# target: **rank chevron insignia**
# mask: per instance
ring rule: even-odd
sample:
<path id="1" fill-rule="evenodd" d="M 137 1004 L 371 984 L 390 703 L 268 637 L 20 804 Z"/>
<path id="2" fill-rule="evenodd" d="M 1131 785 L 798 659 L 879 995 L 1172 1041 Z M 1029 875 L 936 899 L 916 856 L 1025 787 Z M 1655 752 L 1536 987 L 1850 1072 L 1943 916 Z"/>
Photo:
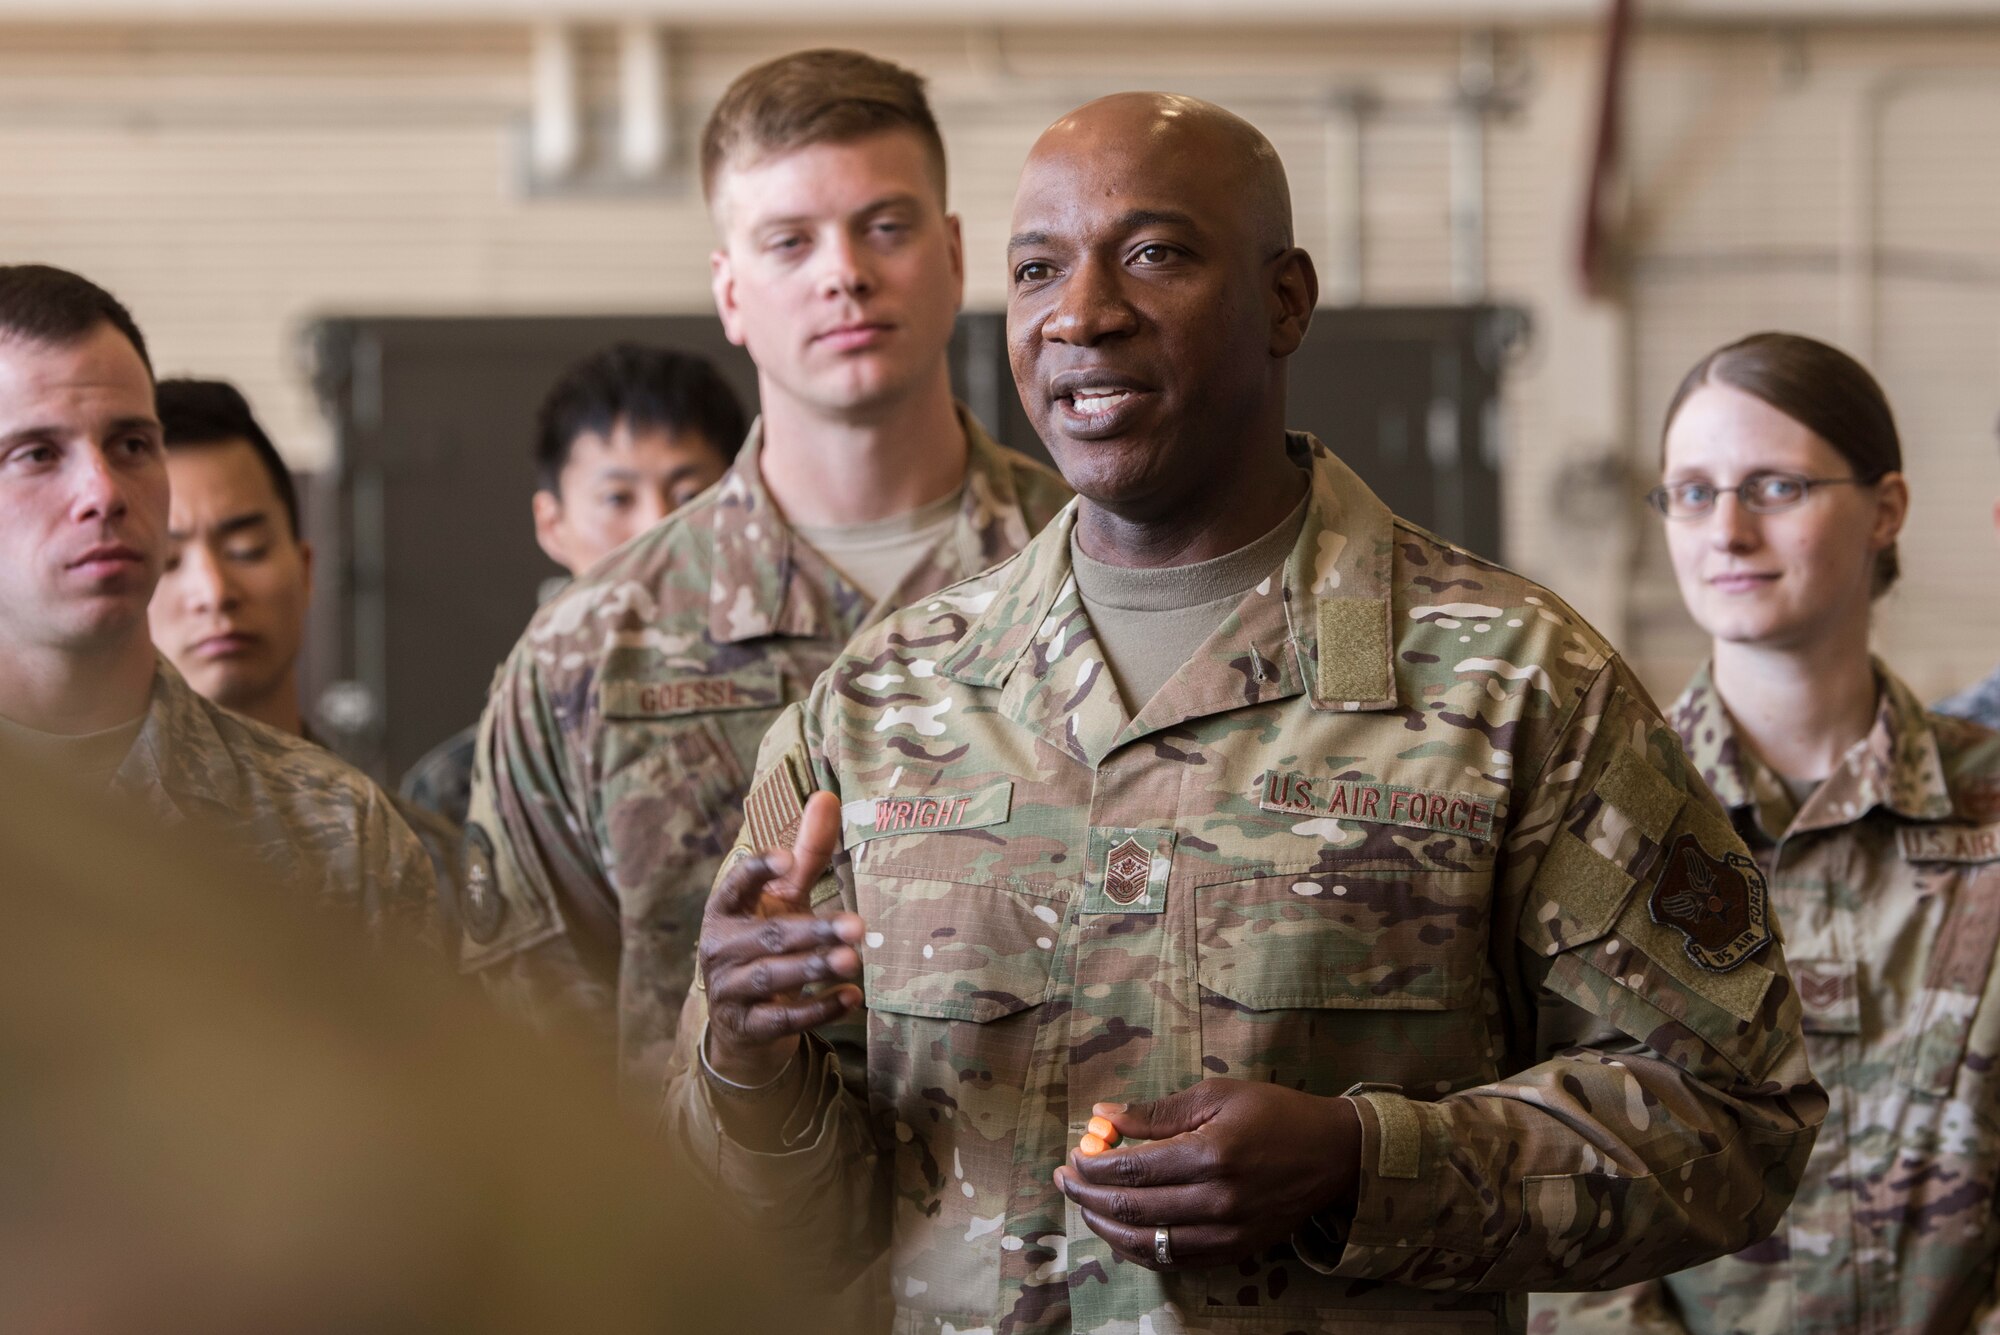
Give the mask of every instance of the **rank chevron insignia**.
<path id="1" fill-rule="evenodd" d="M 1136 839 L 1129 837 L 1108 851 L 1103 882 L 1105 896 L 1119 905 L 1133 905 L 1145 896 L 1150 875 L 1152 859 Z"/>

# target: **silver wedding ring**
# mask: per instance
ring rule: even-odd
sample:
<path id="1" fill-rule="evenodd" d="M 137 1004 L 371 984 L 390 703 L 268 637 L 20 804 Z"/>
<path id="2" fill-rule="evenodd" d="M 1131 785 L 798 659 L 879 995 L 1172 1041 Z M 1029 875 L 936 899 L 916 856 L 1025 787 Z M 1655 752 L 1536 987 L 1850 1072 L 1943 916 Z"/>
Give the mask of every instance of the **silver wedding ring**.
<path id="1" fill-rule="evenodd" d="M 1169 1240 L 1169 1229 L 1164 1225 L 1155 1228 L 1154 1239 L 1154 1255 L 1156 1263 L 1162 1267 L 1172 1266 L 1172 1258 Z"/>

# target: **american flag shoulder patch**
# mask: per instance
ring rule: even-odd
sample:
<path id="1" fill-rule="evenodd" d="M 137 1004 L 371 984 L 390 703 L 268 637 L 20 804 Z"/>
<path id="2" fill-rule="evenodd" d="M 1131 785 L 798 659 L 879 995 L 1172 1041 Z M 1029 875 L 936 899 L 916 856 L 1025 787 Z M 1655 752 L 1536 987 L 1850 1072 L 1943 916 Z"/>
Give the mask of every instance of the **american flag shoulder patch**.
<path id="1" fill-rule="evenodd" d="M 801 822 L 805 795 L 793 756 L 787 754 L 755 782 L 745 801 L 742 843 L 753 851 L 775 848 L 790 849 Z"/>

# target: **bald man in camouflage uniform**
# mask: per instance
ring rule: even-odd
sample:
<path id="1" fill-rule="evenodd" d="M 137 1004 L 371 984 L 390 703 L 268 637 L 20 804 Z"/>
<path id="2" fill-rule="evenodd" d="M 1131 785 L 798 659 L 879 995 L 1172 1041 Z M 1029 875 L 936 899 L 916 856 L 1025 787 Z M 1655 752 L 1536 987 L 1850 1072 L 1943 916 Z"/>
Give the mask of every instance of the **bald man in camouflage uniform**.
<path id="1" fill-rule="evenodd" d="M 722 240 L 717 296 L 727 327 L 758 360 L 763 416 L 722 481 L 597 566 L 539 612 L 496 680 L 478 748 L 468 847 L 470 885 L 461 910 L 466 967 L 483 972 L 505 999 L 539 1017 L 576 1017 L 608 1044 L 615 1027 L 618 1067 L 629 1085 L 656 1100 L 689 983 L 702 903 L 737 829 L 758 742 L 782 706 L 799 698 L 859 628 L 1017 552 L 1069 496 L 1054 472 L 1000 446 L 952 399 L 946 352 L 963 276 L 955 219 L 945 212 L 942 145 L 915 76 L 856 52 L 805 52 L 747 72 L 718 106 L 704 137 L 705 182 Z M 824 511 L 808 533 L 804 516 L 838 498 L 882 511 L 867 525 Z M 870 551 L 833 545 L 857 530 L 887 536 Z"/>
<path id="2" fill-rule="evenodd" d="M 1309 259 L 1291 245 L 1284 175 L 1264 137 L 1225 111 L 1183 98 L 1133 94 L 1088 105 L 1047 132 L 1029 159 L 1015 207 L 1010 342 L 1023 397 L 1080 499 L 1018 558 L 864 632 L 766 739 L 740 845 L 712 898 L 668 1111 L 678 1139 L 769 1235 L 772 1256 L 841 1278 L 887 1252 L 899 1332 L 1518 1330 L 1530 1288 L 1609 1285 L 1685 1266 L 1761 1238 L 1787 1205 L 1823 1111 L 1762 879 L 1645 692 L 1598 634 L 1548 592 L 1397 519 L 1317 440 L 1282 430 L 1284 360 L 1303 337 L 1317 291 Z M 1258 555 L 1222 605 L 1181 602 L 1143 624 L 1186 642 L 1189 611 L 1211 610 L 1162 682 L 1124 607 L 1095 593 L 1113 563 L 1206 592 L 1242 552 Z M 1094 1113 L 1131 1141 L 1090 1157 L 1075 1150 Z"/>
<path id="3" fill-rule="evenodd" d="M 2000 1258 L 2000 969 L 2000 737 L 1975 724 L 1926 712 L 1910 688 L 1877 662 L 1880 699 L 1873 729 L 1802 804 L 1741 739 L 1706 669 L 1695 678 L 1672 711 L 1681 738 L 1768 874 L 1801 999 L 1814 1069 L 1829 1091 L 1831 1107 L 1793 1205 L 1771 1238 L 1731 1257 L 1615 1293 L 1537 1300 L 1537 1330 L 1546 1332 L 1846 1331 L 1914 1335 L 2000 1330 L 1994 1270 Z"/>

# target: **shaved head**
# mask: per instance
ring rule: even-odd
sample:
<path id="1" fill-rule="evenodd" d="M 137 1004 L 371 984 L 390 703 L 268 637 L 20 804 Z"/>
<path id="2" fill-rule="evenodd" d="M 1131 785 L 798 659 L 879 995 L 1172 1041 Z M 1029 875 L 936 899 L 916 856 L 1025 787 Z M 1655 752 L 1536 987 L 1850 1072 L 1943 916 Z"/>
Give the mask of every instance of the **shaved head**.
<path id="1" fill-rule="evenodd" d="M 1293 505 L 1302 484 L 1284 449 L 1285 362 L 1303 338 L 1318 294 L 1311 259 L 1293 244 L 1289 190 L 1281 161 L 1268 139 L 1241 117 L 1207 102 L 1173 94 L 1125 93 L 1092 101 L 1058 120 L 1038 138 L 1023 169 L 1010 228 L 1009 354 L 1024 407 L 1071 485 L 1086 499 L 1077 530 L 1087 553 L 1113 550 L 1112 519 L 1178 561 L 1228 551 L 1265 531 Z"/>
<path id="2" fill-rule="evenodd" d="M 1030 162 L 1045 153 L 1114 148 L 1124 152 L 1137 145 L 1150 144 L 1155 151 L 1197 162 L 1220 176 L 1246 215 L 1246 232 L 1257 239 L 1262 253 L 1271 255 L 1294 245 L 1292 206 L 1287 176 L 1279 155 L 1266 136 L 1248 121 L 1216 104 L 1178 94 L 1127 91 L 1088 102 L 1048 127 L 1031 151 Z"/>

